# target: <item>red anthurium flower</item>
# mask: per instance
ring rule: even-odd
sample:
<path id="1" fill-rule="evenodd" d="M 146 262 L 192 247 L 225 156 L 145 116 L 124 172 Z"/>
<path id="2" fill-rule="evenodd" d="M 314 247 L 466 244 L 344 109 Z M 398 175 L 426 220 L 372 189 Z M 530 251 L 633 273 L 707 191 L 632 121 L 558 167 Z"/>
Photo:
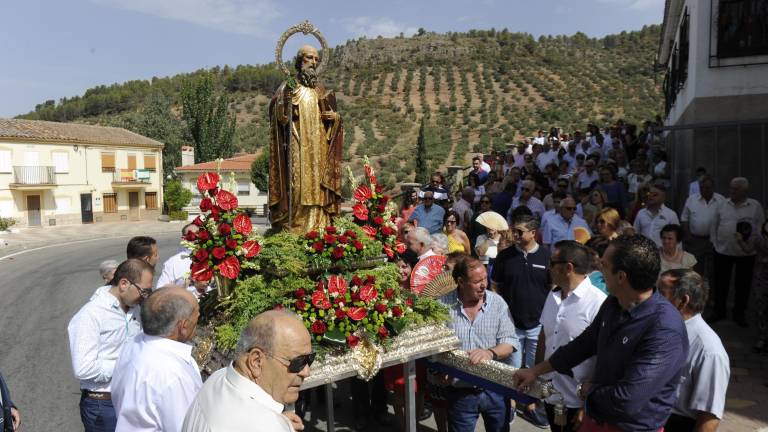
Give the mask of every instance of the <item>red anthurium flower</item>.
<path id="1" fill-rule="evenodd" d="M 364 170 L 366 177 L 371 177 L 373 174 L 374 176 L 374 171 L 372 167 L 370 165 L 366 164 L 364 166 Z"/>
<path id="2" fill-rule="evenodd" d="M 394 290 L 391 288 L 387 288 L 385 291 L 384 296 L 386 299 L 391 300 L 394 296 Z"/>
<path id="3" fill-rule="evenodd" d="M 221 247 L 214 247 L 211 253 L 216 259 L 223 259 L 226 254 L 226 252 L 225 248 Z"/>
<path id="4" fill-rule="evenodd" d="M 359 342 L 359 337 L 354 335 L 348 335 L 346 339 L 347 344 L 350 348 L 354 348 Z"/>
<path id="5" fill-rule="evenodd" d="M 220 217 L 220 211 L 219 207 L 216 207 L 216 206 L 212 208 L 210 214 L 211 218 L 215 221 L 219 221 Z"/>
<path id="6" fill-rule="evenodd" d="M 241 234 L 246 235 L 250 234 L 252 231 L 252 224 L 249 217 L 245 213 L 240 213 L 234 218 L 233 225 L 236 231 Z"/>
<path id="7" fill-rule="evenodd" d="M 204 261 L 208 259 L 208 254 L 207 250 L 203 249 L 198 249 L 195 253 L 195 257 L 197 261 Z"/>
<path id="8" fill-rule="evenodd" d="M 316 308 L 323 309 L 328 309 L 332 306 L 329 300 L 325 295 L 324 291 L 315 291 L 312 295 L 312 303 Z"/>
<path id="9" fill-rule="evenodd" d="M 201 192 L 208 191 L 212 189 L 216 188 L 220 178 L 218 174 L 213 172 L 208 172 L 200 175 L 197 180 L 197 187 Z"/>
<path id="10" fill-rule="evenodd" d="M 235 209 L 238 205 L 238 201 L 236 196 L 229 192 L 225 190 L 219 190 L 218 194 L 216 195 L 216 199 L 218 204 L 223 210 L 227 211 Z"/>
<path id="11" fill-rule="evenodd" d="M 324 248 L 324 244 L 321 242 L 314 242 L 312 246 L 315 251 L 319 253 L 320 252 L 322 252 Z"/>
<path id="12" fill-rule="evenodd" d="M 222 223 L 219 227 L 219 231 L 222 235 L 226 236 L 230 235 L 232 230 L 230 225 L 226 223 Z"/>
<path id="13" fill-rule="evenodd" d="M 378 231 L 377 229 L 369 225 L 366 225 L 360 228 L 370 237 L 375 238 Z"/>
<path id="14" fill-rule="evenodd" d="M 378 192 L 379 194 L 383 192 L 383 187 L 380 185 L 376 185 L 375 189 L 377 194 Z"/>
<path id="15" fill-rule="evenodd" d="M 235 249 L 237 246 L 238 245 L 236 240 L 229 238 L 231 239 L 227 239 L 225 243 L 226 243 L 227 248 L 231 249 Z"/>
<path id="16" fill-rule="evenodd" d="M 257 255 L 260 251 L 260 245 L 258 242 L 251 240 L 242 243 L 242 248 L 244 249 L 246 258 L 251 258 Z"/>
<path id="17" fill-rule="evenodd" d="M 371 185 L 376 185 L 377 181 L 375 175 L 372 175 L 368 178 Z"/>
<path id="18" fill-rule="evenodd" d="M 202 211 L 207 211 L 211 210 L 212 207 L 213 209 L 213 203 L 210 198 L 203 198 L 201 201 L 199 206 Z"/>
<path id="19" fill-rule="evenodd" d="M 228 279 L 235 279 L 239 276 L 240 270 L 240 264 L 237 258 L 233 256 L 230 256 L 225 259 L 219 264 L 219 271 L 222 276 Z"/>
<path id="20" fill-rule="evenodd" d="M 321 291 L 325 289 L 325 286 L 323 280 L 319 280 L 316 282 L 315 289 L 317 291 Z"/>
<path id="21" fill-rule="evenodd" d="M 329 294 L 334 295 L 338 295 L 343 296 L 347 291 L 348 287 L 347 282 L 343 277 L 336 275 L 331 275 L 328 280 L 328 290 Z"/>
<path id="22" fill-rule="evenodd" d="M 326 233 L 332 234 L 336 234 L 337 230 L 335 226 L 326 226 L 325 229 Z"/>
<path id="23" fill-rule="evenodd" d="M 361 307 L 352 307 L 347 309 L 346 313 L 349 318 L 355 321 L 359 321 L 366 317 L 367 316 L 367 312 L 365 308 Z"/>
<path id="24" fill-rule="evenodd" d="M 210 236 L 209 232 L 205 230 L 200 230 L 197 235 L 199 240 L 202 242 L 203 242 L 207 241 L 210 237 Z"/>
<path id="25" fill-rule="evenodd" d="M 295 296 L 298 300 L 299 299 L 303 298 L 306 294 L 306 291 L 302 288 L 300 288 L 295 291 Z"/>
<path id="26" fill-rule="evenodd" d="M 407 298 L 405 301 L 407 306 L 409 307 L 413 307 L 414 303 L 413 299 L 411 298 Z"/>
<path id="27" fill-rule="evenodd" d="M 401 317 L 403 313 L 402 309 L 398 306 L 394 306 L 392 309 L 392 313 L 394 317 L 400 318 Z"/>
<path id="28" fill-rule="evenodd" d="M 312 323 L 311 328 L 312 332 L 317 335 L 321 335 L 325 333 L 327 329 L 327 326 L 323 321 L 317 320 L 316 321 Z"/>
<path id="29" fill-rule="evenodd" d="M 187 233 L 185 236 L 185 240 L 190 241 L 190 242 L 195 240 L 197 238 L 197 234 L 193 231 L 191 230 L 187 232 Z"/>
<path id="30" fill-rule="evenodd" d="M 332 252 L 332 258 L 338 260 L 344 257 L 344 249 L 340 247 L 335 247 Z"/>
<path id="31" fill-rule="evenodd" d="M 385 313 L 387 309 L 387 307 L 386 305 L 381 303 L 377 303 L 375 306 L 375 310 L 380 313 Z"/>
<path id="32" fill-rule="evenodd" d="M 361 185 L 353 192 L 353 197 L 356 201 L 361 202 L 365 202 L 373 196 L 373 193 L 369 186 L 365 185 Z"/>
<path id="33" fill-rule="evenodd" d="M 359 220 L 364 221 L 368 220 L 369 211 L 365 205 L 364 203 L 358 202 L 353 207 L 353 213 L 355 218 Z"/>
<path id="34" fill-rule="evenodd" d="M 353 244 L 356 250 L 360 251 L 364 249 L 364 247 L 363 243 L 357 240 L 355 240 Z"/>
<path id="35" fill-rule="evenodd" d="M 307 239 L 311 240 L 315 240 L 318 236 L 319 235 L 318 232 L 313 230 L 313 231 L 308 232 L 305 236 Z"/>
<path id="36" fill-rule="evenodd" d="M 213 270 L 208 266 L 206 262 L 198 262 L 192 264 L 190 269 L 191 273 L 191 279 L 198 281 L 208 281 L 212 279 L 213 275 Z"/>
<path id="37" fill-rule="evenodd" d="M 406 245 L 405 244 L 401 242 L 397 242 L 396 247 L 396 251 L 398 254 L 402 254 L 405 253 L 406 249 Z"/>
<path id="38" fill-rule="evenodd" d="M 359 296 L 362 301 L 368 302 L 377 298 L 378 294 L 377 290 L 375 289 L 373 285 L 367 284 L 360 288 L 359 292 Z"/>
<path id="39" fill-rule="evenodd" d="M 389 335 L 389 333 L 385 326 L 381 326 L 378 331 L 378 336 L 382 339 L 384 339 L 388 337 Z"/>

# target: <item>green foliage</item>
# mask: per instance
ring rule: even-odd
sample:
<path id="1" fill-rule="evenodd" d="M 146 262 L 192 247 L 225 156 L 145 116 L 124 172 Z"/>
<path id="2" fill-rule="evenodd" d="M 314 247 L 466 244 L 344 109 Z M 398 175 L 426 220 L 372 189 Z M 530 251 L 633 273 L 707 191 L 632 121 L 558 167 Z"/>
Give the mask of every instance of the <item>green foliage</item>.
<path id="1" fill-rule="evenodd" d="M 299 275 L 307 269 L 307 258 L 306 254 L 305 241 L 303 237 L 289 232 L 281 232 L 266 237 L 261 245 L 262 249 L 257 258 L 259 265 L 262 269 L 278 269 L 290 275 Z"/>
<path id="2" fill-rule="evenodd" d="M 417 140 L 416 159 L 416 176 L 415 180 L 417 183 L 424 184 L 428 181 L 430 173 L 428 169 L 426 138 L 425 139 L 426 117 L 422 117 L 422 119 Z"/>
<path id="3" fill-rule="evenodd" d="M 226 94 L 215 96 L 213 78 L 211 74 L 202 74 L 202 75 L 186 83 L 182 90 L 182 117 L 186 122 L 191 136 L 195 144 L 195 163 L 210 161 L 220 158 L 229 158 L 233 153 L 232 143 L 235 129 L 235 118 L 227 113 L 229 99 Z"/>
<path id="4" fill-rule="evenodd" d="M 179 211 L 190 203 L 193 195 L 191 191 L 182 186 L 181 181 L 174 179 L 167 181 L 164 196 L 165 204 L 167 205 L 169 212 Z"/>
<path id="5" fill-rule="evenodd" d="M 172 210 L 174 211 L 169 211 L 169 219 L 172 220 L 176 220 L 183 221 L 187 220 L 188 216 L 188 212 L 183 210 Z"/>
<path id="6" fill-rule="evenodd" d="M 267 147 L 252 163 L 251 168 L 251 180 L 258 190 L 265 193 L 269 188 L 268 184 L 269 176 L 269 152 Z"/>
<path id="7" fill-rule="evenodd" d="M 11 227 L 15 225 L 17 221 L 13 218 L 10 218 L 0 217 L 0 231 L 6 231 Z"/>

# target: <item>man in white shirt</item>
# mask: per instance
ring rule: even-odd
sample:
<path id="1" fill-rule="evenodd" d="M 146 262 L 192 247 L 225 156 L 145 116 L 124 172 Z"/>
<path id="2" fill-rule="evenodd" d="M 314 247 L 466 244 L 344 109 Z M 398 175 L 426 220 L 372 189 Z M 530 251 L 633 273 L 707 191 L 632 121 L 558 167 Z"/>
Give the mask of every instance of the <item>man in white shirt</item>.
<path id="1" fill-rule="evenodd" d="M 553 248 L 550 263 L 550 275 L 556 288 L 549 293 L 541 315 L 542 331 L 539 336 L 536 364 L 548 359 L 558 348 L 567 344 L 581 334 L 593 320 L 607 296 L 591 283 L 587 275 L 591 270 L 592 259 L 590 251 L 584 246 L 573 240 L 565 240 L 556 243 Z M 572 369 L 572 376 L 553 372 L 546 378 L 552 380 L 554 387 L 562 396 L 554 395 L 545 400 L 545 407 L 550 425 L 554 425 L 554 406 L 562 401 L 566 409 L 567 427 L 560 430 L 577 430 L 583 416 L 584 401 L 577 395 L 577 388 L 580 383 L 591 380 L 595 358 L 593 357 Z"/>
<path id="2" fill-rule="evenodd" d="M 185 279 L 189 276 L 191 263 L 190 253 L 192 252 L 186 247 L 180 247 L 179 252 L 165 261 L 160 275 L 157 282 L 156 288 L 162 288 L 168 285 L 186 285 Z M 198 233 L 199 227 L 193 223 L 185 225 L 182 229 L 182 235 L 181 239 L 185 240 L 189 233 Z"/>
<path id="3" fill-rule="evenodd" d="M 575 234 L 574 229 L 578 227 L 584 228 L 591 236 L 591 231 L 586 221 L 582 218 L 576 215 L 576 205 L 575 201 L 571 196 L 561 200 L 557 214 L 547 217 L 546 223 L 542 227 L 542 243 L 549 247 L 561 240 L 575 240 Z"/>
<path id="4" fill-rule="evenodd" d="M 200 314 L 197 300 L 193 294 L 179 287 L 168 287 L 153 292 L 142 305 L 141 316 L 143 331 L 124 347 L 117 362 L 112 382 L 112 396 L 117 418 L 116 432 L 151 431 L 179 431 L 187 411 L 202 385 L 199 369 L 191 354 L 192 348 L 190 342 L 195 333 L 197 322 Z"/>
<path id="5" fill-rule="evenodd" d="M 716 431 L 723 416 L 726 395 L 730 373 L 729 357 L 719 337 L 700 315 L 707 302 L 707 290 L 702 279 L 695 271 L 688 269 L 667 270 L 660 275 L 658 283 L 659 292 L 679 310 L 684 320 L 689 343 L 689 349 L 686 363 L 682 371 L 682 377 L 678 390 L 678 397 L 665 427 L 668 431 Z"/>
<path id="6" fill-rule="evenodd" d="M 426 228 L 418 227 L 410 231 L 408 238 L 408 248 L 418 256 L 418 260 L 420 261 L 425 258 L 436 255 L 432 248 L 433 239 Z"/>
<path id="7" fill-rule="evenodd" d="M 706 279 L 711 280 L 712 276 L 713 245 L 710 240 L 710 233 L 715 211 L 718 205 L 726 200 L 723 196 L 714 192 L 713 178 L 705 175 L 700 178 L 700 193 L 690 195 L 684 205 L 680 218 L 682 228 L 686 234 L 684 242 L 684 250 L 694 255 L 698 262 L 693 268 Z"/>
<path id="8" fill-rule="evenodd" d="M 112 286 L 101 294 L 93 296 L 77 313 L 70 322 L 67 329 L 69 338 L 71 359 L 75 377 L 80 380 L 81 397 L 80 404 L 81 417 L 86 432 L 115 431 L 116 417 L 111 398 L 111 382 L 116 362 L 124 344 L 141 331 L 141 326 L 138 316 L 140 303 L 151 293 L 154 270 L 152 266 L 144 261 L 136 259 L 129 259 L 119 265 L 115 272 Z"/>
<path id="9" fill-rule="evenodd" d="M 459 217 L 458 223 L 458 227 L 465 232 L 468 232 L 471 225 L 472 211 L 472 206 L 474 202 L 475 192 L 472 187 L 466 187 L 462 189 L 460 199 L 453 205 L 453 209 Z"/>
<path id="10" fill-rule="evenodd" d="M 584 162 L 584 168 L 575 179 L 576 190 L 580 191 L 584 189 L 591 189 L 592 185 L 599 180 L 599 175 L 595 168 L 595 162 L 591 159 L 589 159 Z"/>
<path id="11" fill-rule="evenodd" d="M 749 183 L 746 178 L 736 177 L 730 183 L 730 198 L 720 203 L 715 211 L 710 234 L 710 238 L 714 246 L 715 311 L 709 322 L 713 322 L 726 317 L 726 307 L 731 276 L 734 266 L 736 272 L 734 285 L 736 290 L 734 301 L 733 319 L 739 326 L 746 327 L 745 313 L 750 293 L 755 261 L 755 253 L 753 248 L 745 247 L 752 239 L 760 236 L 765 217 L 763 207 L 755 200 L 747 197 Z"/>
<path id="12" fill-rule="evenodd" d="M 512 215 L 515 209 L 520 206 L 525 206 L 529 208 L 536 217 L 540 220 L 546 210 L 544 205 L 541 200 L 533 196 L 537 184 L 531 180 L 523 180 L 520 196 L 514 197 L 511 205 L 506 215 L 506 218 L 509 224 L 512 224 Z"/>
<path id="13" fill-rule="evenodd" d="M 303 429 L 303 424 L 294 412 L 284 413 L 285 405 L 293 403 L 297 400 L 302 383 L 310 374 L 310 367 L 315 358 L 309 333 L 300 318 L 292 313 L 272 310 L 258 315 L 246 325 L 237 344 L 235 360 L 227 367 L 217 371 L 210 376 L 190 407 L 181 430 L 185 432 L 226 432 L 256 430 L 263 432 L 291 432 L 295 429 Z"/>
<path id="14" fill-rule="evenodd" d="M 543 145 L 546 143 L 547 139 L 546 139 L 544 131 L 540 129 L 537 133 L 537 136 L 533 141 L 534 144 L 538 144 Z"/>
<path id="15" fill-rule="evenodd" d="M 661 248 L 661 242 L 660 233 L 662 228 L 666 225 L 671 224 L 679 225 L 679 219 L 675 212 L 664 205 L 666 189 L 666 185 L 661 181 L 657 180 L 651 187 L 646 199 L 646 206 L 638 212 L 634 224 L 634 228 L 636 232 L 652 240 Z"/>

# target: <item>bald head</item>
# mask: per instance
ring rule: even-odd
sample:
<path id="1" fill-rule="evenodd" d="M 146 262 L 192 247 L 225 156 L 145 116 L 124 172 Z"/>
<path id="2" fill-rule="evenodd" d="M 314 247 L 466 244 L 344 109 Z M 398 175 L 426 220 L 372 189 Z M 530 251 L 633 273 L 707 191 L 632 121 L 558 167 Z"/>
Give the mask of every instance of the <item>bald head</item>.
<path id="1" fill-rule="evenodd" d="M 196 298 L 184 288 L 170 287 L 154 291 L 142 304 L 141 313 L 142 326 L 145 334 L 152 336 L 167 337 L 175 340 L 184 339 L 188 336 L 191 340 L 191 335 L 184 334 L 178 339 L 179 325 L 188 326 L 183 321 L 194 321 L 191 331 L 193 334 L 199 312 L 199 308 Z"/>
<path id="2" fill-rule="evenodd" d="M 273 310 L 260 313 L 248 323 L 241 333 L 237 346 L 237 351 L 239 355 L 245 354 L 254 347 L 262 348 L 266 352 L 272 353 L 282 348 L 278 345 L 288 345 L 306 342 L 310 343 L 310 337 L 300 318 L 292 312 Z"/>

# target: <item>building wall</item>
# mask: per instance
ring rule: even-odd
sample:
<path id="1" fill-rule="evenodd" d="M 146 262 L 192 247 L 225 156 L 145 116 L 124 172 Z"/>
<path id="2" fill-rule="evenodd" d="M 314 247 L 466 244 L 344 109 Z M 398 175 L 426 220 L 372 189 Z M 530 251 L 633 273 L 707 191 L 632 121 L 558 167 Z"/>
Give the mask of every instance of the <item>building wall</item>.
<path id="1" fill-rule="evenodd" d="M 268 196 L 266 191 L 260 191 L 251 181 L 250 176 L 250 172 L 235 172 L 235 183 L 243 183 L 247 182 L 248 186 L 247 196 L 244 189 L 237 194 L 238 189 L 236 185 L 230 182 L 231 174 L 222 174 L 224 184 L 226 189 L 231 192 L 236 193 L 238 200 L 239 207 L 244 209 L 262 211 L 263 206 L 267 204 Z M 194 193 L 189 206 L 185 210 L 192 216 L 200 213 L 198 205 L 202 197 L 200 195 L 196 185 L 197 179 L 201 172 L 177 172 L 183 186 Z"/>
<path id="2" fill-rule="evenodd" d="M 9 154 L 2 151 L 10 151 L 10 172 L 0 172 L 0 217 L 14 217 L 20 227 L 28 224 L 27 195 L 39 195 L 41 203 L 41 226 L 82 223 L 80 194 L 92 194 L 92 206 L 95 222 L 124 220 L 122 216 L 129 213 L 128 191 L 139 191 L 139 217 L 143 220 L 156 218 L 162 210 L 162 163 L 161 148 L 140 148 L 86 145 L 77 145 L 77 151 L 73 144 L 9 142 L 0 142 L 0 158 Z M 104 150 L 114 152 L 116 169 L 127 168 L 128 154 L 135 154 L 137 169 L 144 169 L 144 154 L 153 155 L 157 171 L 149 173 L 149 184 L 131 187 L 113 185 L 113 172 L 102 172 L 101 154 Z M 36 154 L 37 158 L 36 166 L 55 166 L 54 154 L 66 154 L 67 164 L 56 171 L 55 177 L 56 185 L 49 187 L 27 186 L 23 188 L 12 188 L 8 185 L 14 182 L 13 166 L 24 166 L 31 165 L 31 154 Z M 103 198 L 104 193 L 117 193 L 118 213 L 104 213 Z M 146 209 L 144 192 L 156 192 L 158 210 Z M 4 165 L 0 160 L 0 171 Z"/>

